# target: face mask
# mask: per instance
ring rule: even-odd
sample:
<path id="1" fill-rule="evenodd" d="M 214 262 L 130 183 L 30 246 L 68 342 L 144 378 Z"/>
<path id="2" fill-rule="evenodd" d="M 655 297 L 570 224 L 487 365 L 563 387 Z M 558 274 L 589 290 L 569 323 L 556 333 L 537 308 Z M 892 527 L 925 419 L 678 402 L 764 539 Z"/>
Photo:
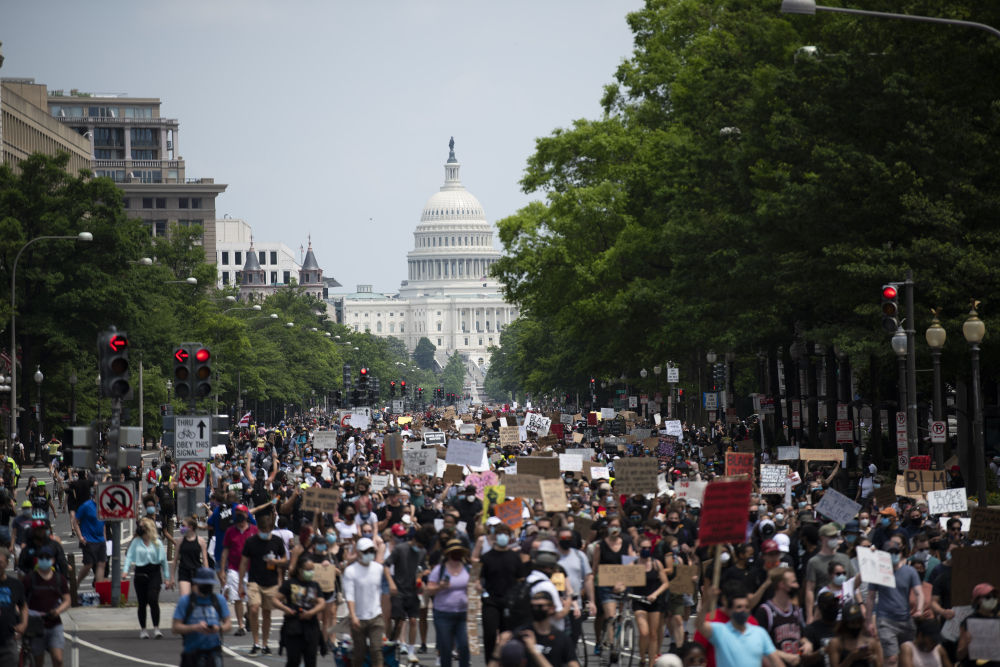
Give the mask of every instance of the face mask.
<path id="1" fill-rule="evenodd" d="M 833 582 L 837 587 L 841 586 L 845 583 L 846 579 L 846 574 L 839 574 L 834 576 Z"/>
<path id="2" fill-rule="evenodd" d="M 621 532 L 621 527 L 616 525 L 613 525 L 609 527 L 609 534 L 613 536 L 618 536 Z"/>
<path id="3" fill-rule="evenodd" d="M 847 534 L 845 538 L 848 544 L 852 545 L 856 542 L 857 536 L 852 534 Z"/>
<path id="4" fill-rule="evenodd" d="M 327 545 L 323 543 L 319 543 L 314 546 L 314 550 L 318 553 L 322 553 L 326 552 L 327 548 Z"/>
<path id="5" fill-rule="evenodd" d="M 370 518 L 371 514 L 369 513 L 363 513 L 360 515 L 363 522 L 368 522 Z"/>
<path id="6" fill-rule="evenodd" d="M 37 562 L 38 569 L 44 571 L 48 571 L 52 569 L 53 565 L 53 559 L 43 559 L 39 558 Z"/>
<path id="7" fill-rule="evenodd" d="M 746 624 L 749 618 L 749 611 L 741 611 L 739 612 L 734 612 L 731 616 L 733 623 L 741 626 Z"/>
<path id="8" fill-rule="evenodd" d="M 157 512 L 155 506 L 147 506 L 146 509 L 146 514 L 149 515 L 153 515 Z"/>
<path id="9" fill-rule="evenodd" d="M 866 528 L 870 525 L 870 520 L 868 519 L 861 519 L 859 522 L 860 527 L 862 528 Z"/>
<path id="10" fill-rule="evenodd" d="M 247 514 L 238 513 L 234 515 L 234 521 L 237 523 L 242 523 L 247 521 Z"/>
<path id="11" fill-rule="evenodd" d="M 270 532 L 259 531 L 258 534 L 259 537 L 264 540 L 269 540 L 271 536 Z"/>
<path id="12" fill-rule="evenodd" d="M 997 607 L 998 601 L 995 597 L 982 600 L 979 604 L 979 608 L 984 611 L 991 612 Z"/>
<path id="13" fill-rule="evenodd" d="M 502 548 L 507 547 L 509 543 L 510 537 L 507 533 L 502 533 L 497 535 L 495 539 L 496 545 Z"/>
<path id="14" fill-rule="evenodd" d="M 327 533 L 325 538 L 328 545 L 329 544 L 335 544 L 337 540 L 337 535 L 334 533 Z"/>
<path id="15" fill-rule="evenodd" d="M 726 564 L 730 562 L 731 558 L 730 554 L 729 553 L 724 551 L 721 555 L 720 559 L 723 564 Z"/>
<path id="16" fill-rule="evenodd" d="M 758 518 L 758 512 L 756 511 L 751 511 L 753 512 L 749 512 L 749 521 L 756 521 Z"/>
<path id="17" fill-rule="evenodd" d="M 665 523 L 671 528 L 675 528 L 679 525 L 679 521 L 673 520 L 669 520 Z"/>
<path id="18" fill-rule="evenodd" d="M 549 616 L 549 613 L 547 607 L 538 605 L 532 605 L 532 617 L 534 621 L 539 622 L 546 620 Z"/>
<path id="19" fill-rule="evenodd" d="M 299 577 L 302 581 L 309 582 L 313 580 L 314 574 L 314 570 L 301 570 Z"/>
<path id="20" fill-rule="evenodd" d="M 475 501 L 476 497 L 473 493 L 472 495 L 467 495 L 466 498 L 467 502 L 469 502 L 471 503 Z"/>
<path id="21" fill-rule="evenodd" d="M 781 513 L 777 513 L 774 518 L 777 523 L 781 523 L 785 520 L 785 516 Z"/>
<path id="22" fill-rule="evenodd" d="M 558 542 L 560 549 L 564 550 L 568 550 L 572 548 L 573 543 L 572 539 L 563 539 Z"/>
<path id="23" fill-rule="evenodd" d="M 841 543 L 841 539 L 832 539 L 828 540 L 828 545 L 831 550 L 835 550 L 839 547 Z"/>
<path id="24" fill-rule="evenodd" d="M 640 549 L 640 557 L 645 558 L 649 558 L 651 554 L 652 550 L 651 548 L 644 548 Z"/>
<path id="25" fill-rule="evenodd" d="M 183 524 L 180 528 L 180 533 L 181 535 L 185 535 L 187 534 L 189 530 L 188 526 L 184 525 Z"/>
<path id="26" fill-rule="evenodd" d="M 798 508 L 801 509 L 805 508 L 806 507 L 808 503 L 805 501 L 799 501 L 798 504 Z"/>
<path id="27" fill-rule="evenodd" d="M 892 555 L 891 553 L 891 560 L 893 565 L 894 565 L 898 564 L 901 558 L 901 554 L 897 553 L 893 553 Z"/>
<path id="28" fill-rule="evenodd" d="M 370 564 L 374 558 L 374 554 L 370 553 L 364 553 L 360 555 L 360 562 L 365 565 Z"/>
<path id="29" fill-rule="evenodd" d="M 890 519 L 887 517 L 883 517 L 880 521 L 880 525 L 884 528 L 885 528 L 889 527 L 890 523 Z"/>

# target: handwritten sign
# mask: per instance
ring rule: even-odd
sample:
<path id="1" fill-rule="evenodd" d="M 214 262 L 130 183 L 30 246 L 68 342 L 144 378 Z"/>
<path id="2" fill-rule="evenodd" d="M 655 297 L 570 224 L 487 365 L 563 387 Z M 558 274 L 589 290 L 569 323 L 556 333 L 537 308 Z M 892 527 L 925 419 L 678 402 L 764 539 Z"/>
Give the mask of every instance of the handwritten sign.
<path id="1" fill-rule="evenodd" d="M 540 488 L 539 483 L 542 478 L 536 475 L 524 474 L 519 474 L 511 476 L 505 476 L 504 482 L 506 493 L 508 498 L 526 498 L 533 499 L 538 497 L 540 493 Z"/>
<path id="2" fill-rule="evenodd" d="M 641 586 L 645 584 L 646 576 L 645 568 L 641 565 L 622 565 L 600 564 L 598 567 L 598 573 L 597 577 L 599 586 L 613 586 L 617 585 L 630 586 Z"/>
<path id="3" fill-rule="evenodd" d="M 446 467 L 444 474 L 442 478 L 445 483 L 460 484 L 464 479 L 465 475 L 461 465 L 452 464 L 448 463 Z"/>
<path id="4" fill-rule="evenodd" d="M 749 480 L 737 480 L 733 481 L 716 481 L 708 484 L 704 493 L 699 540 L 702 546 L 725 543 L 743 543 L 746 538 L 747 512 L 752 485 Z"/>
<path id="5" fill-rule="evenodd" d="M 525 417 L 525 425 L 526 430 L 533 431 L 540 436 L 547 435 L 551 424 L 551 419 L 537 413 L 528 413 Z"/>
<path id="6" fill-rule="evenodd" d="M 670 593 L 680 595 L 685 594 L 690 595 L 694 595 L 695 591 L 695 579 L 699 574 L 699 569 L 697 565 L 685 565 L 675 560 L 674 566 L 675 570 L 675 576 L 670 582 Z"/>
<path id="7" fill-rule="evenodd" d="M 971 520 L 969 534 L 970 539 L 994 543 L 1000 542 L 1000 510 L 985 508 L 974 508 L 970 514 Z"/>
<path id="8" fill-rule="evenodd" d="M 553 457 L 517 457 L 518 474 L 536 475 L 543 478 L 555 479 L 560 477 L 560 460 Z"/>
<path id="9" fill-rule="evenodd" d="M 760 492 L 763 494 L 783 494 L 785 491 L 786 481 L 788 476 L 789 466 L 781 464 L 763 464 L 760 468 Z"/>
<path id="10" fill-rule="evenodd" d="M 830 488 L 825 491 L 823 496 L 815 508 L 817 512 L 826 516 L 835 522 L 843 526 L 849 521 L 855 518 L 861 509 L 861 505 L 833 489 Z"/>
<path id="11" fill-rule="evenodd" d="M 374 475 L 371 479 L 371 490 L 373 493 L 383 491 L 389 486 L 390 478 L 389 474 L 383 475 Z"/>
<path id="12" fill-rule="evenodd" d="M 404 449 L 403 454 L 403 464 L 405 472 L 409 475 L 433 475 L 436 471 L 436 449 Z"/>
<path id="13" fill-rule="evenodd" d="M 383 439 L 383 449 L 385 461 L 397 461 L 402 459 L 402 439 L 399 433 L 393 432 L 385 435 Z"/>
<path id="14" fill-rule="evenodd" d="M 752 477 L 754 472 L 754 453 L 732 452 L 726 452 L 725 459 L 725 473 L 727 477 L 733 477 L 743 475 L 748 477 Z"/>
<path id="15" fill-rule="evenodd" d="M 589 469 L 589 476 L 591 480 L 610 480 L 610 475 L 609 468 L 606 466 L 591 466 Z"/>
<path id="16" fill-rule="evenodd" d="M 800 456 L 801 460 L 810 461 L 827 461 L 836 462 L 843 461 L 844 455 L 844 451 L 840 449 L 800 449 Z"/>
<path id="17" fill-rule="evenodd" d="M 862 582 L 894 588 L 896 584 L 890 553 L 883 551 L 875 551 L 865 548 L 858 548 L 856 551 Z"/>
<path id="18" fill-rule="evenodd" d="M 653 457 L 638 457 L 636 458 L 623 458 L 614 462 L 615 470 L 615 487 L 617 492 L 623 494 L 643 494 L 656 492 L 657 486 L 657 477 L 659 462 Z"/>
<path id="19" fill-rule="evenodd" d="M 966 512 L 968 510 L 967 495 L 966 488 L 960 488 L 932 491 L 926 494 L 928 505 L 928 510 L 931 515 Z"/>
<path id="20" fill-rule="evenodd" d="M 323 564 L 317 563 L 314 568 L 313 581 L 317 583 L 321 591 L 326 592 L 331 592 L 335 590 L 336 584 L 336 569 L 334 565 L 329 563 Z"/>
<path id="21" fill-rule="evenodd" d="M 701 505 L 706 487 L 708 483 L 704 481 L 679 481 L 674 483 L 675 497 L 677 499 L 686 501 L 688 505 L 697 506 Z"/>
<path id="22" fill-rule="evenodd" d="M 566 494 L 565 485 L 561 479 L 541 479 L 539 484 L 543 508 L 546 512 L 562 512 L 568 510 L 568 504 Z"/>
<path id="23" fill-rule="evenodd" d="M 449 440 L 446 459 L 446 463 L 460 466 L 479 467 L 483 459 L 484 443 L 460 440 Z"/>
<path id="24" fill-rule="evenodd" d="M 302 499 L 302 509 L 306 511 L 317 511 L 323 513 L 332 513 L 336 512 L 340 501 L 340 496 L 339 491 L 332 489 L 326 489 L 318 487 L 310 487 L 303 492 Z"/>
<path id="25" fill-rule="evenodd" d="M 501 520 L 501 522 L 515 531 L 519 531 L 523 522 L 522 513 L 523 507 L 522 502 L 518 497 L 495 506 L 494 511 L 494 515 Z"/>
<path id="26" fill-rule="evenodd" d="M 519 431 L 519 426 L 502 426 L 499 430 L 501 447 L 518 447 L 520 442 Z"/>
<path id="27" fill-rule="evenodd" d="M 799 446 L 778 446 L 778 460 L 783 461 L 791 460 L 795 461 L 800 460 L 800 450 Z"/>
<path id="28" fill-rule="evenodd" d="M 897 476 L 895 491 L 897 495 L 913 498 L 925 497 L 928 492 L 947 489 L 947 476 L 943 470 L 920 470 L 906 469 L 902 474 Z"/>

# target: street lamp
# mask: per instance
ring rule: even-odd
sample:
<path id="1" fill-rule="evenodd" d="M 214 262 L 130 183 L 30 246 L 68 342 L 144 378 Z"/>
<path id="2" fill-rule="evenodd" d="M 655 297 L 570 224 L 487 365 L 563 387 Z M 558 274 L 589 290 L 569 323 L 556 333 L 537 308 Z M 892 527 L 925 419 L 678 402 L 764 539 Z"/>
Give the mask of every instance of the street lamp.
<path id="1" fill-rule="evenodd" d="M 971 308 L 967 318 L 962 327 L 963 335 L 965 339 L 970 346 L 972 367 L 973 415 L 973 455 L 968 463 L 974 472 L 977 499 L 980 507 L 986 506 L 985 454 L 984 443 L 982 400 L 981 396 L 979 346 L 985 335 L 986 329 L 976 310 L 980 302 L 973 299 Z"/>
<path id="2" fill-rule="evenodd" d="M 944 24 L 983 30 L 995 36 L 1000 38 L 1000 31 L 993 27 L 982 23 L 952 19 L 893 13 L 817 5 L 815 0 L 783 0 L 781 7 L 782 13 L 814 15 L 818 11 L 823 11 L 886 18 L 899 19 L 918 22 Z"/>
<path id="3" fill-rule="evenodd" d="M 76 423 L 76 406 L 75 391 L 78 380 L 77 374 L 73 371 L 68 379 L 69 383 L 71 386 L 71 422 L 75 427 Z"/>
<path id="4" fill-rule="evenodd" d="M 942 350 L 945 344 L 947 335 L 946 331 L 941 325 L 938 318 L 938 311 L 935 309 L 933 321 L 924 334 L 932 355 L 934 376 L 933 399 L 933 421 L 943 421 L 943 408 L 940 361 Z M 944 450 L 943 443 L 936 443 L 934 447 L 935 459 L 938 469 L 942 469 L 944 461 Z"/>
<path id="5" fill-rule="evenodd" d="M 37 436 L 33 444 L 34 452 L 34 460 L 36 463 L 40 461 L 40 444 L 42 437 L 42 415 L 41 392 L 41 386 L 44 379 L 44 376 L 40 370 L 40 366 L 37 366 L 33 378 L 37 386 L 36 399 L 37 397 L 37 407 L 36 414 L 38 429 Z"/>
<path id="6" fill-rule="evenodd" d="M 907 383 L 906 369 L 907 355 L 907 334 L 900 326 L 891 338 L 891 345 L 893 352 L 897 355 L 899 367 L 899 383 L 898 387 L 899 395 L 899 400 L 897 413 L 905 413 L 907 402 L 907 395 L 906 391 Z M 897 452 L 898 450 L 898 435 L 897 437 Z"/>
<path id="7" fill-rule="evenodd" d="M 165 284 L 186 284 L 194 286 L 198 284 L 197 278 L 191 276 L 183 280 L 173 281 L 165 281 L 164 285 Z"/>
<path id="8" fill-rule="evenodd" d="M 229 308 L 223 311 L 223 314 L 233 311 L 251 310 L 260 312 L 261 307 L 258 303 L 254 305 L 249 307 L 239 307 Z"/>
<path id="9" fill-rule="evenodd" d="M 11 315 L 10 338 L 11 374 L 10 382 L 11 390 L 11 413 L 10 440 L 12 444 L 16 436 L 17 408 L 17 393 L 16 389 L 17 375 L 16 332 L 16 274 L 17 264 L 23 251 L 33 243 L 43 240 L 70 239 L 86 242 L 93 242 L 93 233 L 84 230 L 76 235 L 45 235 L 36 237 L 30 240 L 21 247 L 15 256 L 12 266 L 11 275 Z"/>

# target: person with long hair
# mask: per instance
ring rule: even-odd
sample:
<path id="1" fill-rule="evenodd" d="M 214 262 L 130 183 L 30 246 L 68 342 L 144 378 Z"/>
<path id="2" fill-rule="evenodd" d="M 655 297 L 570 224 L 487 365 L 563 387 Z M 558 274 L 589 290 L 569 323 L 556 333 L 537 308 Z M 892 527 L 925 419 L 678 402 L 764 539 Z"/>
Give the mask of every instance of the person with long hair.
<path id="1" fill-rule="evenodd" d="M 621 519 L 616 516 L 610 519 L 607 524 L 607 535 L 600 540 L 593 554 L 592 571 L 598 572 L 602 564 L 622 565 L 622 556 L 635 557 L 635 553 L 630 538 L 623 536 Z M 617 611 L 617 600 L 614 596 L 625 591 L 625 586 L 598 586 L 596 593 L 599 604 L 598 613 L 595 617 L 595 655 L 599 655 L 604 644 L 608 639 L 605 634 L 608 625 L 607 620 L 615 618 Z"/>
<path id="2" fill-rule="evenodd" d="M 866 632 L 864 614 L 858 604 L 852 603 L 843 609 L 842 617 L 835 630 L 835 635 L 827 646 L 830 667 L 881 667 L 884 661 L 881 643 L 877 637 L 871 636 Z"/>
<path id="3" fill-rule="evenodd" d="M 644 601 L 634 603 L 634 612 L 639 633 L 639 667 L 646 667 L 652 664 L 659 653 L 659 649 L 662 637 L 659 633 L 661 609 L 662 608 L 660 596 L 667 592 L 669 585 L 665 569 L 661 561 L 653 557 L 652 542 L 649 537 L 643 536 L 639 538 L 639 557 L 636 563 L 645 569 L 645 585 L 633 589 L 633 594 L 645 597 Z"/>
<path id="4" fill-rule="evenodd" d="M 122 579 L 125 580 L 131 566 L 135 566 L 133 584 L 138 604 L 137 610 L 140 627 L 140 638 L 147 640 L 150 636 L 146 629 L 147 611 L 148 605 L 154 630 L 153 638 L 160 639 L 163 635 L 159 628 L 160 617 L 159 596 L 161 584 L 165 582 L 167 589 L 172 588 L 166 550 L 159 538 L 156 526 L 152 519 L 144 517 L 139 520 L 135 536 L 129 545 L 122 568 Z"/>
<path id="5" fill-rule="evenodd" d="M 206 541 L 197 534 L 198 522 L 194 515 L 183 518 L 180 528 L 180 535 L 175 541 L 175 556 L 173 560 L 173 578 L 177 582 L 180 595 L 189 595 L 191 591 L 191 580 L 199 568 L 208 567 L 207 548 Z"/>
<path id="6" fill-rule="evenodd" d="M 458 650 L 460 667 L 470 667 L 470 653 L 467 626 L 469 572 L 466 566 L 469 550 L 458 538 L 449 540 L 443 551 L 444 560 L 431 570 L 425 588 L 434 600 L 434 621 L 441 667 L 451 667 L 453 646 Z"/>
<path id="7" fill-rule="evenodd" d="M 290 576 L 279 588 L 274 600 L 274 605 L 286 614 L 282 628 L 282 641 L 287 654 L 286 667 L 298 667 L 303 661 L 306 667 L 315 667 L 321 634 L 318 616 L 324 610 L 326 603 L 317 583 L 313 581 L 315 564 L 309 554 L 303 553 L 299 557 L 290 572 Z"/>

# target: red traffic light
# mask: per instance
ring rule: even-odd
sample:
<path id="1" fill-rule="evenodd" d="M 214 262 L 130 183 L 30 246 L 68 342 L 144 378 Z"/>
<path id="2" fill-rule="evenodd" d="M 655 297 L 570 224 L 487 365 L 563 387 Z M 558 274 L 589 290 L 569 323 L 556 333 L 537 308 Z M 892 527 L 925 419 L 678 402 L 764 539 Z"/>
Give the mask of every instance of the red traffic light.
<path id="1" fill-rule="evenodd" d="M 203 347 L 196 352 L 195 357 L 197 362 L 203 363 L 209 360 L 211 356 L 211 352 Z"/>
<path id="2" fill-rule="evenodd" d="M 395 387 L 396 383 L 396 381 L 391 381 L 390 384 L 393 387 Z"/>
<path id="3" fill-rule="evenodd" d="M 175 351 L 174 356 L 176 362 L 181 364 L 186 363 L 189 358 L 189 354 L 186 349 L 180 348 Z"/>
<path id="4" fill-rule="evenodd" d="M 400 382 L 401 387 L 405 387 L 406 385 L 406 381 L 404 380 Z"/>
<path id="5" fill-rule="evenodd" d="M 883 287 L 882 294 L 883 298 L 888 299 L 893 299 L 897 298 L 898 293 L 896 288 L 892 285 L 888 285 Z"/>
<path id="6" fill-rule="evenodd" d="M 361 368 L 360 371 L 360 375 L 364 376 L 367 375 L 368 372 L 366 368 Z"/>
<path id="7" fill-rule="evenodd" d="M 118 352 L 128 347 L 129 343 L 127 337 L 120 334 L 114 334 L 109 341 L 109 346 L 112 351 Z"/>

